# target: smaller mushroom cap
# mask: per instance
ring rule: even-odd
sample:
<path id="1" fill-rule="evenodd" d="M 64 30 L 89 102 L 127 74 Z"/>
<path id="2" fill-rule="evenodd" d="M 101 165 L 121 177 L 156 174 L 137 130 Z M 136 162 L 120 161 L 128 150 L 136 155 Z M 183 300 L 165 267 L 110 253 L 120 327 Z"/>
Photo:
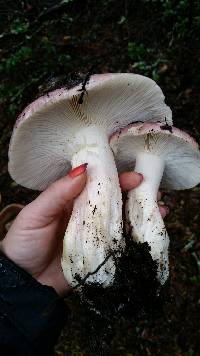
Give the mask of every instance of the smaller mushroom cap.
<path id="1" fill-rule="evenodd" d="M 198 144 L 191 136 L 177 128 L 166 125 L 155 123 L 136 123 L 125 128 L 115 133 L 110 140 L 110 144 L 115 156 L 119 172 L 122 172 L 126 170 L 133 170 L 136 160 L 137 155 L 143 152 L 154 154 L 164 160 L 165 167 L 161 183 L 161 188 L 174 189 L 178 190 L 191 188 L 200 183 L 200 153 Z"/>

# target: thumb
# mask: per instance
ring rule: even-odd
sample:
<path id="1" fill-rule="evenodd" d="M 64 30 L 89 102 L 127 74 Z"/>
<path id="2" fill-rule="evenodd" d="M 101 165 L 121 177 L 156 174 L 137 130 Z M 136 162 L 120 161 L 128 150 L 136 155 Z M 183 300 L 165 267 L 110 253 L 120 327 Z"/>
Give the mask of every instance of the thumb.
<path id="1" fill-rule="evenodd" d="M 33 208 L 36 215 L 42 217 L 50 218 L 60 214 L 66 206 L 67 202 L 72 200 L 80 194 L 84 187 L 86 183 L 87 176 L 86 172 L 87 164 L 84 164 L 74 169 L 65 177 L 64 177 L 52 184 L 43 192 L 31 203 L 29 204 L 29 208 L 33 213 Z"/>

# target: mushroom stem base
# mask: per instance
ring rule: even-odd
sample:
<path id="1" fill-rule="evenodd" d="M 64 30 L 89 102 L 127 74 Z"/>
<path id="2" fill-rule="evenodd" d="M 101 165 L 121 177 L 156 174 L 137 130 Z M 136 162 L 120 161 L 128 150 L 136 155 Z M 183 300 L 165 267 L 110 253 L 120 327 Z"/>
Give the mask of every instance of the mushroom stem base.
<path id="1" fill-rule="evenodd" d="M 150 252 L 152 259 L 156 261 L 158 265 L 158 269 L 157 276 L 161 284 L 164 284 L 169 275 L 168 262 L 168 250 L 169 240 L 167 232 L 157 204 L 157 194 L 160 182 L 163 174 L 164 166 L 164 161 L 154 154 L 144 152 L 139 154 L 136 159 L 135 171 L 142 173 L 144 177 L 144 179 L 141 185 L 128 193 L 128 199 L 126 205 L 126 215 L 130 230 L 134 241 L 142 243 L 147 242 L 150 247 Z"/>

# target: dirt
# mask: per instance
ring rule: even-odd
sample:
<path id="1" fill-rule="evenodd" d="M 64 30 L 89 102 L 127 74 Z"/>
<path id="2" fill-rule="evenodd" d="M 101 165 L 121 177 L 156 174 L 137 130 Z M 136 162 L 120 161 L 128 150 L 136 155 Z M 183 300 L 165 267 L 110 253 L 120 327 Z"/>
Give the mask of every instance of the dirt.
<path id="1" fill-rule="evenodd" d="M 116 324 L 125 319 L 128 324 L 133 320 L 138 319 L 156 311 L 161 310 L 162 299 L 161 295 L 163 292 L 162 288 L 156 278 L 157 267 L 151 258 L 147 244 L 135 244 L 130 237 L 126 236 L 126 249 L 121 258 L 115 258 L 116 267 L 116 271 L 114 283 L 111 287 L 105 288 L 99 285 L 84 283 L 79 294 L 81 301 L 81 307 L 85 315 L 82 327 L 89 335 L 87 348 L 90 355 L 103 355 L 109 353 L 112 347 L 112 341 Z"/>
<path id="2" fill-rule="evenodd" d="M 184 129 L 199 141 L 200 126 L 199 113 L 200 91 L 199 56 L 199 31 L 195 24 L 198 17 L 196 1 L 126 1 L 103 0 L 96 2 L 91 0 L 66 2 L 62 7 L 53 8 L 52 1 L 35 1 L 14 2 L 11 14 L 6 1 L 1 7 L 0 13 L 1 45 L 1 65 L 5 65 L 2 70 L 0 65 L 1 80 L 0 87 L 0 191 L 2 195 L 2 208 L 11 203 L 27 204 L 36 197 L 39 193 L 18 186 L 9 176 L 7 168 L 9 142 L 16 117 L 28 103 L 43 93 L 65 84 L 65 76 L 71 75 L 72 84 L 83 78 L 94 64 L 96 73 L 115 72 L 133 72 L 153 77 L 161 87 L 172 110 L 175 126 Z M 200 307 L 199 293 L 200 289 L 200 211 L 200 187 L 182 192 L 165 192 L 164 202 L 170 207 L 170 216 L 165 220 L 170 239 L 170 278 L 163 289 L 159 290 L 155 276 L 155 267 L 150 259 L 147 248 L 140 246 L 132 246 L 119 267 L 119 279 L 107 295 L 103 290 L 89 288 L 85 289 L 81 300 L 78 295 L 71 295 L 65 300 L 71 311 L 68 324 L 63 332 L 55 351 L 56 356 L 68 355 L 86 356 L 103 354 L 125 356 L 198 356 L 200 348 L 200 327 L 199 323 Z M 31 54 L 15 63 L 13 55 L 23 46 L 32 50 Z M 24 24 L 17 27 L 18 19 Z M 28 31 L 23 30 L 28 22 Z M 20 95 L 22 83 L 25 87 Z M 88 304 L 95 308 L 93 312 Z M 89 299 L 90 303 L 82 302 Z"/>
<path id="3" fill-rule="evenodd" d="M 167 222 L 167 228 L 171 238 L 170 249 L 170 277 L 167 283 L 161 288 L 156 279 L 156 265 L 152 262 L 147 246 L 131 244 L 119 266 L 118 273 L 114 286 L 107 291 L 97 287 L 86 287 L 81 298 L 77 295 L 71 296 L 65 300 L 72 312 L 63 336 L 58 347 L 61 352 L 68 349 L 76 350 L 76 355 L 164 355 L 199 355 L 199 293 L 199 283 L 198 274 L 199 269 L 195 255 L 200 247 L 196 233 L 198 226 L 199 203 L 200 193 L 198 189 L 196 192 L 182 193 L 164 197 L 173 211 Z M 69 338 L 73 334 L 74 339 Z M 196 221 L 194 226 L 194 216 Z"/>

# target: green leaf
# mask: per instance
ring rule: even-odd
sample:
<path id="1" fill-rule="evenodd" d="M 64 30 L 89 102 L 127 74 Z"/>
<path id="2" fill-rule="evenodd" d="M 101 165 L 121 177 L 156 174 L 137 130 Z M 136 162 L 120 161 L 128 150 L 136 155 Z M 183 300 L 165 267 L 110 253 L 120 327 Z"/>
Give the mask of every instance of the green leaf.
<path id="1" fill-rule="evenodd" d="M 23 19 L 17 18 L 11 23 L 10 28 L 10 32 L 13 34 L 17 34 L 26 33 L 28 29 L 29 25 L 28 21 L 27 21 Z"/>

